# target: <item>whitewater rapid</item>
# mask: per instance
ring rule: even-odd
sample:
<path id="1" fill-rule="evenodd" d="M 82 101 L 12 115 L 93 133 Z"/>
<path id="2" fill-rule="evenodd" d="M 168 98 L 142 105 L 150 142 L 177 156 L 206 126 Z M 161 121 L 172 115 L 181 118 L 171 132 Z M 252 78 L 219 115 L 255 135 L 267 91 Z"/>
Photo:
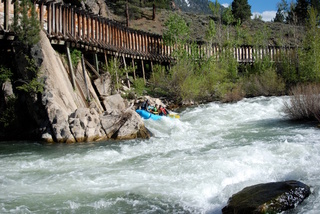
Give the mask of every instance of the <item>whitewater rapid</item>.
<path id="1" fill-rule="evenodd" d="M 43 144 L 36 142 L 0 142 L 0 213 L 211 213 L 218 214 L 233 194 L 248 186 L 261 183 L 295 179 L 311 186 L 313 194 L 291 213 L 320 213 L 320 164 L 320 146 L 319 141 L 320 131 L 315 124 L 302 124 L 290 122 L 282 112 L 283 103 L 289 97 L 259 97 L 245 100 L 232 104 L 210 103 L 180 111 L 181 120 L 165 118 L 160 121 L 145 120 L 145 125 L 155 134 L 150 140 L 135 140 L 123 142 L 113 142 L 87 143 L 67 145 L 63 144 Z"/>

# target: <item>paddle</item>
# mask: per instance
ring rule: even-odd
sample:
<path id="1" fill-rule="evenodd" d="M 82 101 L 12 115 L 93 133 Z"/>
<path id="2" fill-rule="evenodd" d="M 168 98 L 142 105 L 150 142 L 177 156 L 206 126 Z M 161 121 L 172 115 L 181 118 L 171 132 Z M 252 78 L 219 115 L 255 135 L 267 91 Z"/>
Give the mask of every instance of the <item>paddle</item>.
<path id="1" fill-rule="evenodd" d="M 168 117 L 179 119 L 180 117 L 180 115 L 171 113 L 167 115 L 170 116 Z"/>

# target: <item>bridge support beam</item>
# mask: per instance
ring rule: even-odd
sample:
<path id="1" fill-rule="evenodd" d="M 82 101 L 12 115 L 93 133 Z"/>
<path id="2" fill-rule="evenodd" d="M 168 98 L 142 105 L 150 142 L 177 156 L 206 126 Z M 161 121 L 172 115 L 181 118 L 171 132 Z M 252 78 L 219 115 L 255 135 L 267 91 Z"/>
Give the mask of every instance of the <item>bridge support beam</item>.
<path id="1" fill-rule="evenodd" d="M 99 68 L 99 63 L 97 53 L 95 53 L 94 56 L 94 64 L 97 72 L 100 73 Z"/>
<path id="2" fill-rule="evenodd" d="M 130 90 L 130 82 L 128 73 L 127 68 L 126 62 L 124 54 L 122 54 L 123 61 L 124 65 L 124 70 L 125 68 L 126 74 L 127 84 Z"/>
<path id="3" fill-rule="evenodd" d="M 68 44 L 66 47 L 68 61 L 71 77 L 72 84 L 74 91 L 75 89 L 75 79 L 73 67 L 71 59 L 70 50 Z"/>
<path id="4" fill-rule="evenodd" d="M 146 79 L 145 72 L 144 63 L 143 59 L 141 59 L 141 63 L 143 75 L 144 82 L 146 85 Z"/>
<path id="5" fill-rule="evenodd" d="M 134 77 L 134 80 L 136 80 L 136 76 L 135 63 L 133 56 L 132 58 L 132 64 Z"/>
<path id="6" fill-rule="evenodd" d="M 90 101 L 90 94 L 88 85 L 86 75 L 87 77 L 86 72 L 84 59 L 84 55 L 83 53 L 81 58 L 82 64 L 82 66 L 84 81 L 86 89 L 87 96 L 86 98 L 89 103 Z"/>
<path id="7" fill-rule="evenodd" d="M 4 23 L 3 27 L 4 25 L 4 30 L 7 31 L 9 30 L 9 15 L 10 11 L 9 10 L 10 0 L 4 0 L 5 5 L 4 12 Z"/>

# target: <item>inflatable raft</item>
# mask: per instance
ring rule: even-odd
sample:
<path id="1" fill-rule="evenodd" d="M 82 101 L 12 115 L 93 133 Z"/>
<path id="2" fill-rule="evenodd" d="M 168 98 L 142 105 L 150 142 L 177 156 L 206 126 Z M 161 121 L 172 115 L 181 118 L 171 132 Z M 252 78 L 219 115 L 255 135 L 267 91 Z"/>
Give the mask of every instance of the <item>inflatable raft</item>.
<path id="1" fill-rule="evenodd" d="M 145 119 L 149 119 L 158 120 L 162 118 L 162 116 L 156 115 L 149 112 L 145 110 L 139 110 L 141 109 L 137 110 L 136 111 L 141 117 Z"/>
<path id="2" fill-rule="evenodd" d="M 141 117 L 145 119 L 149 119 L 158 120 L 162 118 L 164 116 L 157 115 L 149 112 L 145 110 L 139 110 L 141 109 L 135 111 L 141 116 Z M 168 117 L 173 118 L 179 119 L 181 117 L 177 114 L 175 113 L 171 113 L 167 115 Z"/>

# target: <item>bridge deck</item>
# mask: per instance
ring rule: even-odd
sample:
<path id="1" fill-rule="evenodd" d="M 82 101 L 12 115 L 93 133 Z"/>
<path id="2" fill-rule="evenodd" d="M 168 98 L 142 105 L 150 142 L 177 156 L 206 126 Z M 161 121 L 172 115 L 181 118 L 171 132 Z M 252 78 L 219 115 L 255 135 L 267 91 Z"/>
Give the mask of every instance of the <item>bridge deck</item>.
<path id="1" fill-rule="evenodd" d="M 46 33 L 52 44 L 61 44 L 70 43 L 78 47 L 96 51 L 97 52 L 106 52 L 113 55 L 124 55 L 131 58 L 138 58 L 156 61 L 168 61 L 172 60 L 172 53 L 176 47 L 165 45 L 162 36 L 125 27 L 119 23 L 73 6 L 53 1 L 40 0 L 36 2 L 36 9 L 39 15 L 41 26 Z M 250 63 L 254 62 L 255 58 L 261 58 L 267 55 L 275 61 L 284 48 L 270 46 L 270 47 L 256 49 L 250 46 L 243 46 L 241 47 L 236 47 L 232 49 L 234 56 L 239 63 Z M 0 26 L 0 39 L 12 39 L 12 34 L 10 26 L 14 15 L 14 7 L 11 1 L 7 0 L 0 1 L 0 20 L 2 20 Z M 216 56 L 225 50 L 216 46 L 210 47 L 206 45 L 199 45 L 198 51 L 201 57 L 209 56 Z M 186 51 L 190 51 L 190 47 L 185 46 Z"/>

